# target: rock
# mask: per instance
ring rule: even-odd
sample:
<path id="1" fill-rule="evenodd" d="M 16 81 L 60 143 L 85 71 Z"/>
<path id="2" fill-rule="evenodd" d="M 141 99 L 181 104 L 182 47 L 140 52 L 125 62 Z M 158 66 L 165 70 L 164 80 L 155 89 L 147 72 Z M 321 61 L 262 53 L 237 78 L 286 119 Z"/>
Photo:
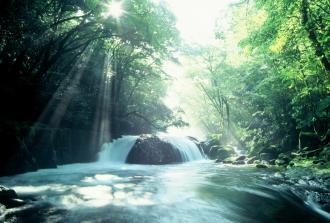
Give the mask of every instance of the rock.
<path id="1" fill-rule="evenodd" d="M 7 199 L 11 199 L 16 198 L 18 197 L 16 193 L 13 189 L 10 189 L 6 187 L 0 185 L 0 202 Z"/>
<path id="2" fill-rule="evenodd" d="M 16 199 L 11 199 L 7 200 L 3 203 L 6 207 L 7 208 L 13 208 L 25 205 L 26 203 L 26 202 L 20 199 L 14 198 Z"/>
<path id="3" fill-rule="evenodd" d="M 235 158 L 233 157 L 229 157 L 221 161 L 225 164 L 232 164 L 235 160 Z"/>
<path id="4" fill-rule="evenodd" d="M 232 163 L 235 165 L 245 165 L 245 161 L 243 160 L 237 160 Z"/>
<path id="5" fill-rule="evenodd" d="M 216 158 L 215 163 L 221 163 L 223 161 L 219 159 L 217 159 Z"/>
<path id="6" fill-rule="evenodd" d="M 137 140 L 127 157 L 126 163 L 135 164 L 152 164 L 157 165 L 166 164 L 179 163 L 184 161 L 181 156 L 179 151 L 173 146 L 169 143 L 154 135 L 141 135 Z"/>
<path id="7" fill-rule="evenodd" d="M 235 154 L 235 152 L 233 148 L 229 147 L 220 147 L 217 152 L 217 158 L 220 159 L 224 160 L 225 159 L 229 157 L 230 157 Z"/>
<path id="8" fill-rule="evenodd" d="M 210 149 L 205 141 L 203 141 L 199 143 L 199 146 L 202 150 L 204 154 L 208 154 L 209 150 Z"/>
<path id="9" fill-rule="evenodd" d="M 241 161 L 246 159 L 246 156 L 244 155 L 240 155 L 242 156 L 238 156 L 236 159 L 236 161 Z"/>
<path id="10" fill-rule="evenodd" d="M 16 193 L 13 189 L 10 189 L 6 187 L 2 186 L 0 186 L 0 203 L 6 207 L 7 208 L 12 208 L 24 205 L 25 203 L 23 200 L 19 199 Z"/>
<path id="11" fill-rule="evenodd" d="M 247 159 L 247 164 L 253 164 L 256 159 L 257 161 L 257 157 L 255 156 L 251 157 Z"/>
<path id="12" fill-rule="evenodd" d="M 214 145 L 213 147 L 212 145 L 208 153 L 209 154 L 207 154 L 210 159 L 217 159 L 218 157 L 218 150 L 219 150 L 223 148 L 217 145 Z"/>
<path id="13" fill-rule="evenodd" d="M 205 153 L 203 154 L 209 155 L 211 147 L 211 146 L 208 141 L 202 141 L 204 142 L 200 142 L 199 145 L 203 151 Z"/>
<path id="14" fill-rule="evenodd" d="M 261 164 L 256 164 L 256 168 L 268 168 L 268 166 L 264 164 L 260 163 Z"/>
<path id="15" fill-rule="evenodd" d="M 257 164 L 256 165 L 261 163 L 261 161 L 257 159 L 253 161 L 253 164 Z"/>
<path id="16" fill-rule="evenodd" d="M 235 155 L 235 153 L 234 149 L 228 146 L 229 147 L 218 146 L 220 145 L 215 145 L 213 146 L 212 146 L 208 154 L 205 154 L 211 159 L 215 159 L 220 161 L 218 162 L 220 162 L 231 156 Z"/>

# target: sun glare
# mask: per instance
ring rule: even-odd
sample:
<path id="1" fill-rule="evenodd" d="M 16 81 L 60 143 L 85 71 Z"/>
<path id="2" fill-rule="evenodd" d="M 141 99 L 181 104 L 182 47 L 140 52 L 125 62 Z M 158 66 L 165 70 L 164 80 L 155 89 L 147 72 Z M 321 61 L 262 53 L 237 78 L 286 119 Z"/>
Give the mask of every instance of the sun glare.
<path id="1" fill-rule="evenodd" d="M 113 1 L 106 5 L 106 8 L 107 10 L 104 15 L 105 17 L 109 17 L 110 16 L 116 19 L 120 18 L 123 14 L 124 12 L 122 2 L 118 1 Z"/>

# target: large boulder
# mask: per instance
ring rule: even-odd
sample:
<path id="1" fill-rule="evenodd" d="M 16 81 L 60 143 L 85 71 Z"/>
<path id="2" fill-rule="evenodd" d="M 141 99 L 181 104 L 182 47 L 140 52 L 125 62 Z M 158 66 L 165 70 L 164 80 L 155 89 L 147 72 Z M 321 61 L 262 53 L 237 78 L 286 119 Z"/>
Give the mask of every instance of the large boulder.
<path id="1" fill-rule="evenodd" d="M 125 163 L 136 164 L 151 164 L 155 165 L 168 164 L 184 162 L 182 158 L 179 151 L 172 145 L 168 142 L 165 141 L 159 137 L 154 135 L 141 135 L 136 141 L 128 155 Z"/>
<path id="2" fill-rule="evenodd" d="M 206 154 L 210 159 L 214 159 L 218 161 L 216 162 L 221 162 L 227 158 L 229 158 L 236 155 L 234 148 L 229 146 L 223 146 L 216 145 L 212 146 L 208 154 L 207 152 Z"/>

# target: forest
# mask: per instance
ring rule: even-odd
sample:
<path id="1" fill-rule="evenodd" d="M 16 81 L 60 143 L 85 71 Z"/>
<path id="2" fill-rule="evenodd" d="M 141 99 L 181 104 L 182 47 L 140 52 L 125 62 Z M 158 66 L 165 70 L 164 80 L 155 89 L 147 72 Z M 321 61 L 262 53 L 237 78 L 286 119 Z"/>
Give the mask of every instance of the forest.
<path id="1" fill-rule="evenodd" d="M 0 187 L 0 222 L 247 222 L 330 222 L 330 0 L 228 0 L 224 1 L 144 0 L 1 0 L 0 5 L 0 79 L 0 138 L 2 143 L 0 161 Z M 206 27 L 210 27 L 209 39 L 203 39 L 207 34 Z"/>

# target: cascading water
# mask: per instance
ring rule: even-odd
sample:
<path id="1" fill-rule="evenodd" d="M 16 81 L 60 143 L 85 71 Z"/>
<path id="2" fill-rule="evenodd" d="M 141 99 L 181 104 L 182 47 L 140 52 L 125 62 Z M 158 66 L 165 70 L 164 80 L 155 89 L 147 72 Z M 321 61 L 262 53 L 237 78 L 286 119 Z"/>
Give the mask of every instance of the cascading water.
<path id="1" fill-rule="evenodd" d="M 138 137 L 139 136 L 124 136 L 121 138 L 117 139 L 110 143 L 106 143 L 102 145 L 101 150 L 98 157 L 98 162 L 108 162 L 121 163 L 125 163 L 127 157 L 131 149 L 136 141 Z"/>
<path id="2" fill-rule="evenodd" d="M 106 143 L 102 145 L 101 150 L 98 157 L 98 162 L 106 162 L 121 163 L 125 163 L 127 157 L 133 146 L 138 138 L 138 136 L 124 136 L 121 138 L 117 139 L 110 143 Z M 173 136 L 163 135 L 159 137 L 164 141 L 168 142 L 179 151 L 183 161 L 187 162 L 188 161 L 200 160 L 204 159 L 204 157 L 195 143 L 185 137 L 179 137 Z"/>
<path id="3" fill-rule="evenodd" d="M 167 136 L 163 136 L 164 140 L 168 142 L 176 148 L 178 149 L 183 160 L 187 162 L 187 161 L 200 160 L 204 159 L 204 158 L 201 152 L 195 143 L 189 139 L 185 137 Z"/>

